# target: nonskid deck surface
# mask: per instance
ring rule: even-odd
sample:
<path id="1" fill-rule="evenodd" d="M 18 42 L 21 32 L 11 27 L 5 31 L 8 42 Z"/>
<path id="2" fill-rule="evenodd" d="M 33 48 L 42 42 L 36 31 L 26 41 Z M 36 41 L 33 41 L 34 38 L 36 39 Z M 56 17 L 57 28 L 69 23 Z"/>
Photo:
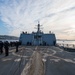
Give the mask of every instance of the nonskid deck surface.
<path id="1" fill-rule="evenodd" d="M 64 50 L 57 47 L 51 46 L 37 46 L 39 47 L 33 46 L 24 46 L 19 48 L 19 52 L 15 53 L 15 48 L 11 49 L 10 48 L 9 55 L 10 56 L 5 57 L 4 54 L 0 55 L 0 75 L 21 75 L 21 73 L 23 70 L 26 64 L 30 58 L 34 51 L 38 51 L 40 52 L 42 56 L 42 60 L 44 61 L 45 65 L 45 75 L 75 75 L 75 70 L 74 72 L 75 68 L 75 52 L 70 52 L 64 51 Z"/>

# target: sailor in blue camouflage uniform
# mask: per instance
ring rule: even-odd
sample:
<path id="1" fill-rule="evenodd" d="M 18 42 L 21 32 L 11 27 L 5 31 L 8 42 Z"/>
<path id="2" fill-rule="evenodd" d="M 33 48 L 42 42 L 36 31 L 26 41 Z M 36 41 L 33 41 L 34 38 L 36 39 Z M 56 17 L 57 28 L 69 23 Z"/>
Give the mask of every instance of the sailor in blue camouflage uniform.
<path id="1" fill-rule="evenodd" d="M 5 56 L 8 56 L 9 54 L 9 43 L 10 42 L 6 41 L 4 43 L 5 52 Z"/>

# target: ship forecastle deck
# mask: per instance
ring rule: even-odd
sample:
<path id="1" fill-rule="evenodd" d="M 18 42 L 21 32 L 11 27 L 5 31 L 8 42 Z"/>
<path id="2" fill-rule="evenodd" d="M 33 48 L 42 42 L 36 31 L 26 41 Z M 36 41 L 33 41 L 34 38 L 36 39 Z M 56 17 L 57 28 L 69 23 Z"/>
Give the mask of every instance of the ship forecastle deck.
<path id="1" fill-rule="evenodd" d="M 45 75 L 75 75 L 75 70 L 74 72 L 75 68 L 75 52 L 71 52 L 63 51 L 65 50 L 58 48 L 60 47 L 50 46 L 22 46 L 18 48 L 20 49 L 19 50 L 16 54 L 15 52 L 15 48 L 10 48 L 9 52 L 9 56 L 5 57 L 5 54 L 4 53 L 0 55 L 0 75 L 21 75 L 27 63 L 34 52 L 37 51 L 41 54 L 43 62 L 44 62 L 44 67 Z M 36 62 L 39 62 L 38 60 L 39 58 L 39 56 L 38 58 L 39 54 L 37 54 Z M 36 64 L 40 65 L 37 63 L 34 65 L 37 67 L 36 65 L 38 65 Z M 35 73 L 33 74 L 36 74 L 36 70 Z"/>

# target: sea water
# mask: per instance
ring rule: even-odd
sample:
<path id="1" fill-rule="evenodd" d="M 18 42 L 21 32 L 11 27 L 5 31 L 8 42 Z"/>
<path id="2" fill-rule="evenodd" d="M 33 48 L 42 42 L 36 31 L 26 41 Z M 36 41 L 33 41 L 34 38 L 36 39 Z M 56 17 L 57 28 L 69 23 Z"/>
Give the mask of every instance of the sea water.
<path id="1" fill-rule="evenodd" d="M 64 40 L 66 41 L 62 40 L 58 41 L 57 39 L 57 43 L 62 44 L 74 44 L 75 46 L 75 40 Z"/>
<path id="2" fill-rule="evenodd" d="M 10 43 L 11 42 L 15 42 L 20 40 L 12 40 L 4 39 L 0 39 L 0 41 L 4 42 L 7 41 Z"/>

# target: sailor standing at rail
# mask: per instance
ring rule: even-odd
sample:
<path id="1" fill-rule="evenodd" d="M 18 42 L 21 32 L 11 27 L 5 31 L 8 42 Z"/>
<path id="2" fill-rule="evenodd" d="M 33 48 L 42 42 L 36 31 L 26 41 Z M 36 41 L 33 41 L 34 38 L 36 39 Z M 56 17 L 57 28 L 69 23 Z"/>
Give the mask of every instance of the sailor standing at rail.
<path id="1" fill-rule="evenodd" d="M 4 42 L 5 54 L 5 56 L 8 56 L 9 54 L 9 44 L 7 40 L 6 42 Z"/>
<path id="2" fill-rule="evenodd" d="M 0 54 L 4 53 L 3 52 L 3 43 L 4 42 L 0 41 Z"/>

